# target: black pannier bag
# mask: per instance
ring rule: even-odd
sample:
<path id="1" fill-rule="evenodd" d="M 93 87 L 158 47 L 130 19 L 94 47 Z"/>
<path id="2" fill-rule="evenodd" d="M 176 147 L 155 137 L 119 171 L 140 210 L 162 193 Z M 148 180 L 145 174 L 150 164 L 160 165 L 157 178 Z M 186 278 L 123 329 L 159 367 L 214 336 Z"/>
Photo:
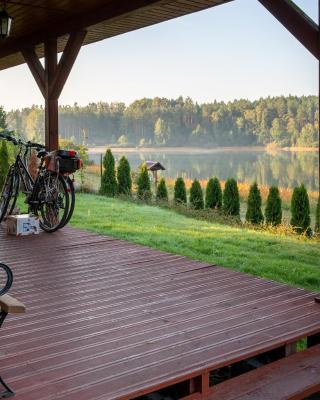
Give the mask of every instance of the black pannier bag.
<path id="1" fill-rule="evenodd" d="M 49 153 L 46 157 L 45 162 L 47 169 L 50 171 L 62 174 L 71 174 L 82 168 L 82 161 L 77 154 L 77 152 L 73 150 L 58 150 Z"/>

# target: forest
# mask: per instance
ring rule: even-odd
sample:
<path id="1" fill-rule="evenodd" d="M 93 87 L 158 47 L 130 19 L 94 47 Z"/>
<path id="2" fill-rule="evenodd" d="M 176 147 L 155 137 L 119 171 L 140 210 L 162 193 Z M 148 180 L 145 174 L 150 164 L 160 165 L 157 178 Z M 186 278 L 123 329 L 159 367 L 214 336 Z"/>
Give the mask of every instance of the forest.
<path id="1" fill-rule="evenodd" d="M 87 145 L 148 146 L 260 146 L 274 145 L 280 147 L 316 147 L 318 139 L 318 98 L 314 96 L 281 96 L 264 98 L 254 101 L 242 99 L 229 102 L 217 102 L 199 104 L 188 97 L 184 98 L 170 99 L 156 97 L 152 99 L 146 98 L 135 101 L 127 106 L 121 102 L 105 102 L 91 103 L 86 106 L 66 105 L 59 107 L 59 120 L 60 137 Z M 7 112 L 5 117 L 8 128 L 23 134 L 30 139 L 43 140 L 44 130 L 44 111 L 43 106 L 34 106 Z"/>

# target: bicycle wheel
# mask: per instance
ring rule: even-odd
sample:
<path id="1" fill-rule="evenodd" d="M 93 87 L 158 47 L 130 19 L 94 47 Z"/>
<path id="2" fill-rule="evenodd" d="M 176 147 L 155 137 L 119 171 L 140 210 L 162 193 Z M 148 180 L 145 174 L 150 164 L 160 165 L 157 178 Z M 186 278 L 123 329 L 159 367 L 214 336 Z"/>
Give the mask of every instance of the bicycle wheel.
<path id="1" fill-rule="evenodd" d="M 75 205 L 75 191 L 73 181 L 69 178 L 71 177 L 67 177 L 66 181 L 68 189 L 69 199 L 69 212 L 67 217 L 63 225 L 64 226 L 66 226 L 68 224 L 72 217 L 74 211 Z"/>
<path id="2" fill-rule="evenodd" d="M 11 215 L 13 213 L 16 203 L 19 193 L 20 182 L 20 178 L 19 175 L 14 175 L 12 187 L 12 192 L 11 197 L 9 201 L 7 211 L 7 215 Z"/>
<path id="3" fill-rule="evenodd" d="M 37 202 L 37 205 L 32 207 L 32 211 L 39 217 L 40 222 L 40 226 L 45 232 L 50 233 L 54 232 L 63 227 L 68 216 L 69 212 L 69 203 L 70 203 L 67 184 L 63 177 L 54 173 L 45 172 L 43 176 L 39 178 L 38 182 L 36 184 L 32 201 Z"/>
<path id="4" fill-rule="evenodd" d="M 0 270 L 2 270 L 4 271 L 5 277 L 3 280 L 2 276 L 3 274 L 0 274 L 1 279 L 0 280 L 0 296 L 8 292 L 12 285 L 13 281 L 13 275 L 11 270 L 7 265 L 0 263 Z M 3 282 L 5 282 L 4 284 L 3 286 Z"/>
<path id="5" fill-rule="evenodd" d="M 0 198 L 0 223 L 2 222 L 6 215 L 10 200 L 12 196 L 13 185 L 14 175 L 14 170 L 11 168 L 9 171 L 7 176 L 3 187 L 2 190 Z"/>

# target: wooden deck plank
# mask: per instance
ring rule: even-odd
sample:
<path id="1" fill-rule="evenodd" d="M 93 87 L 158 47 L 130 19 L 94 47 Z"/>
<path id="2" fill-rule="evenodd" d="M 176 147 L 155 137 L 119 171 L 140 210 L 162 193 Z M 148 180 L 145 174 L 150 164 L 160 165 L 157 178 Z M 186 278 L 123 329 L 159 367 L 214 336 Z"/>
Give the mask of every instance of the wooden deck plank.
<path id="1" fill-rule="evenodd" d="M 2 343 L 0 365 L 1 374 L 17 393 L 16 400 L 130 399 L 136 396 L 199 374 L 204 370 L 211 370 L 271 349 L 305 336 L 320 332 L 320 305 L 314 302 L 314 293 L 251 276 L 217 266 L 213 266 L 123 241 L 70 228 L 54 234 L 19 238 L 7 237 L 0 228 L 0 259 L 12 267 L 15 279 L 12 294 L 17 296 L 27 307 L 27 315 L 9 318 L 1 332 Z"/>

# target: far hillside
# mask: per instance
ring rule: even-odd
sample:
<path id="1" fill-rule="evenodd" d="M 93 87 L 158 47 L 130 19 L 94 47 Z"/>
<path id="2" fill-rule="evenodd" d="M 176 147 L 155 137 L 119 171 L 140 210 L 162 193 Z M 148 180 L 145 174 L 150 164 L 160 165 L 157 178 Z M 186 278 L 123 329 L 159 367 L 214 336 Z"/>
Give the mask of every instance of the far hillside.
<path id="1" fill-rule="evenodd" d="M 126 147 L 139 146 L 188 146 L 192 147 L 237 146 L 261 146 L 274 145 L 280 147 L 317 147 L 318 114 L 317 105 L 318 100 L 317 96 L 270 97 L 253 101 L 243 99 L 230 102 L 218 102 L 199 104 L 188 97 L 174 99 L 158 98 L 137 100 L 128 106 L 123 103 L 109 103 L 105 102 L 93 103 L 83 107 L 76 104 L 72 106 L 60 106 L 60 134 L 63 138 L 90 145 L 114 145 Z M 44 111 L 42 107 L 34 106 L 33 107 L 10 111 L 7 115 L 8 127 L 19 132 L 25 132 L 29 138 L 42 140 L 44 130 Z"/>

